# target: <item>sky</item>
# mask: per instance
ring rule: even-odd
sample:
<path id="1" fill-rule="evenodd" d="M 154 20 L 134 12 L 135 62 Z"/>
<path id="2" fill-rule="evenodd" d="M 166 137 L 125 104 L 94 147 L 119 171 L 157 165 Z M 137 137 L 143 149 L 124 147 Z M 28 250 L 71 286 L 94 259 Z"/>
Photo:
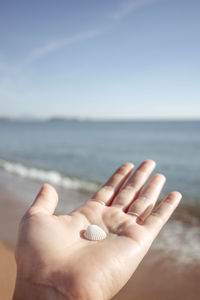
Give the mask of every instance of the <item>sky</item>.
<path id="1" fill-rule="evenodd" d="M 200 20 L 199 16 L 200 6 L 199 0 L 86 0 L 69 1 L 65 0 L 18 0 L 0 0 L 0 116 L 36 116 L 44 118 L 53 116 L 104 119 L 191 119 L 200 118 Z"/>

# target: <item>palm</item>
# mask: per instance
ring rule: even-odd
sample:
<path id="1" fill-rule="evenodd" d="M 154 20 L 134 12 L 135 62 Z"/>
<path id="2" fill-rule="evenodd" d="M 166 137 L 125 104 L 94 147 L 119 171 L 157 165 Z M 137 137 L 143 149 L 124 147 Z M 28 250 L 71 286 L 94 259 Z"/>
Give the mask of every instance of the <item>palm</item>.
<path id="1" fill-rule="evenodd" d="M 30 255 L 26 258 L 34 267 L 37 273 L 39 266 L 51 266 L 53 273 L 58 273 L 60 277 L 56 277 L 58 287 L 61 279 L 63 283 L 59 291 L 64 295 L 69 295 L 74 299 L 78 298 L 89 299 L 108 299 L 115 295 L 131 276 L 145 254 L 159 229 L 158 220 L 156 232 L 150 225 L 146 226 L 137 223 L 137 218 L 124 212 L 121 206 L 126 207 L 126 203 L 122 204 L 122 200 L 129 198 L 124 196 L 122 190 L 117 189 L 114 196 L 110 197 L 110 193 L 109 189 L 101 188 L 93 197 L 93 201 L 89 201 L 84 205 L 70 214 L 61 216 L 48 215 L 40 212 L 24 219 L 26 226 L 22 223 L 24 244 L 26 245 L 20 253 L 24 260 L 26 252 Z M 159 175 L 148 184 L 143 193 L 134 198 L 133 205 L 128 201 L 130 212 L 134 205 L 134 212 L 143 197 L 147 202 L 145 192 L 152 198 L 154 193 L 154 203 L 163 185 L 163 178 Z M 83 231 L 87 228 L 89 224 L 95 224 L 101 227 L 107 234 L 107 238 L 100 241 L 89 241 L 83 237 Z M 152 201 L 148 201 L 147 205 L 143 207 L 143 216 L 144 218 Z M 154 186 L 155 180 L 157 180 L 157 191 Z M 102 199 L 105 203 L 109 201 L 106 206 L 102 205 Z M 109 182 L 114 181 L 112 176 Z M 130 184 L 127 183 L 123 190 Z M 134 177 L 130 178 L 133 182 Z"/>

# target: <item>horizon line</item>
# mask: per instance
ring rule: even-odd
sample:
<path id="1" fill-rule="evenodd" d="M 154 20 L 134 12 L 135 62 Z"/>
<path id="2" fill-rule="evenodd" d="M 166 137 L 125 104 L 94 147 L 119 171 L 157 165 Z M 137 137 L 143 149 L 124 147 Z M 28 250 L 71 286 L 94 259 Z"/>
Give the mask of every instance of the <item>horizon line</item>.
<path id="1" fill-rule="evenodd" d="M 33 121 L 37 122 L 56 121 L 97 121 L 106 122 L 104 121 L 117 122 L 115 121 L 122 122 L 147 121 L 200 121 L 200 117 L 193 117 L 195 118 L 189 117 L 178 117 L 180 116 L 174 117 L 137 117 L 133 118 L 127 117 L 89 117 L 69 116 L 59 116 L 55 115 L 47 116 L 34 116 L 36 115 L 31 116 L 27 115 L 27 116 L 1 115 L 0 116 L 0 120 L 11 121 L 26 121 L 33 122 Z"/>

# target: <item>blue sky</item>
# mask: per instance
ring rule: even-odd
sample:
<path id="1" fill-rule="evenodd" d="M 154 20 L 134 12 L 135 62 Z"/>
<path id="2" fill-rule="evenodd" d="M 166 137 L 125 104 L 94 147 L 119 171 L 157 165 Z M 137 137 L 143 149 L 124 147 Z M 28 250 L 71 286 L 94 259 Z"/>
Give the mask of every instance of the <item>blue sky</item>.
<path id="1" fill-rule="evenodd" d="M 47 0 L 40 1 L 22 0 L 17 1 L 0 0 L 0 115 L 12 115 L 17 116 L 29 114 L 45 117 L 54 115 L 72 117 L 149 119 L 154 118 L 200 118 L 200 20 L 199 16 L 200 6 L 200 0 L 107 0 L 73 1 L 61 0 L 57 1 Z"/>

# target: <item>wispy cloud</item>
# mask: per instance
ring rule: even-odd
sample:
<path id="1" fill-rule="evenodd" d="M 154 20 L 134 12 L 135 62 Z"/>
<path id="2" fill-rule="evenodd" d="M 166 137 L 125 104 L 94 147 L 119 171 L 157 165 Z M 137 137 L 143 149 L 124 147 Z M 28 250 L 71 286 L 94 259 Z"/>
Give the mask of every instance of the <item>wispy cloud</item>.
<path id="1" fill-rule="evenodd" d="M 30 63 L 50 53 L 79 42 L 87 40 L 94 38 L 99 35 L 105 30 L 100 31 L 94 30 L 90 30 L 92 31 L 88 31 L 77 34 L 69 37 L 65 37 L 60 39 L 56 39 L 41 46 L 32 50 L 26 62 Z M 141 7 L 147 6 L 159 0 L 127 0 L 125 1 L 121 0 L 121 1 L 118 8 L 114 11 L 107 14 L 108 18 L 114 21 L 121 19 L 130 14 Z"/>
<path id="2" fill-rule="evenodd" d="M 108 18 L 115 20 L 117 20 L 121 19 L 130 14 L 141 7 L 147 6 L 157 1 L 158 0 L 130 0 L 128 1 L 121 1 L 119 7 L 115 11 L 111 12 L 108 14 Z"/>
<path id="3" fill-rule="evenodd" d="M 95 31 L 87 31 L 89 32 L 84 32 L 73 36 L 55 40 L 40 47 L 33 50 L 30 55 L 29 59 L 32 61 L 36 60 L 41 57 L 46 55 L 51 52 L 53 52 L 60 49 L 71 45 L 85 40 L 91 39 L 99 35 L 99 32 Z"/>
<path id="4" fill-rule="evenodd" d="M 24 86 L 26 86 L 28 78 L 30 78 L 30 70 L 29 65 L 33 62 L 40 58 L 45 56 L 52 52 L 56 51 L 60 49 L 82 41 L 88 40 L 94 38 L 102 32 L 94 30 L 93 31 L 89 31 L 77 34 L 70 37 L 66 37 L 62 39 L 56 39 L 39 47 L 34 49 L 23 59 L 18 61 L 18 65 L 11 63 L 7 63 L 0 53 L 0 76 L 2 77 L 0 83 L 0 98 L 9 99 L 15 99 L 17 94 L 23 95 Z"/>
<path id="5" fill-rule="evenodd" d="M 19 61 L 18 66 L 14 66 L 6 63 L 2 60 L 0 54 L 0 72 L 10 75 L 17 74 L 23 70 L 26 66 L 42 57 L 47 55 L 52 52 L 56 52 L 58 50 L 71 45 L 84 41 L 92 39 L 107 31 L 109 26 L 104 26 L 99 30 L 91 30 L 84 32 L 78 33 L 75 35 L 70 36 L 58 39 L 53 39 L 53 40 L 31 50 L 30 52 L 23 60 Z M 136 10 L 142 7 L 147 6 L 159 0 L 120 0 L 118 7 L 113 11 L 106 14 L 107 18 L 113 21 L 114 26 L 115 21 L 122 19 L 132 13 Z"/>

